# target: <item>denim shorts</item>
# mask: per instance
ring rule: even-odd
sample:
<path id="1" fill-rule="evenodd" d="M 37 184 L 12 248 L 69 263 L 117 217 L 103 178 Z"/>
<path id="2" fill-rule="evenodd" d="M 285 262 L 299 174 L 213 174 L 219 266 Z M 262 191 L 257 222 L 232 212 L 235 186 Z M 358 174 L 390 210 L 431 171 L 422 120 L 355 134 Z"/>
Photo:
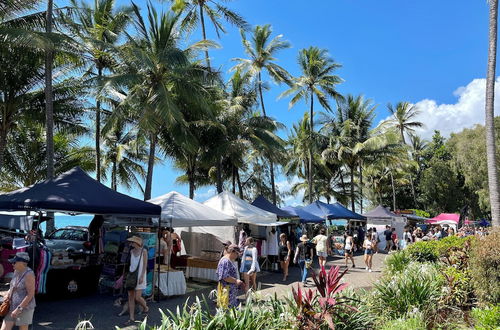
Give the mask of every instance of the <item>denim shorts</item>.
<path id="1" fill-rule="evenodd" d="M 364 254 L 367 255 L 373 255 L 373 249 L 365 249 L 365 250 Z"/>

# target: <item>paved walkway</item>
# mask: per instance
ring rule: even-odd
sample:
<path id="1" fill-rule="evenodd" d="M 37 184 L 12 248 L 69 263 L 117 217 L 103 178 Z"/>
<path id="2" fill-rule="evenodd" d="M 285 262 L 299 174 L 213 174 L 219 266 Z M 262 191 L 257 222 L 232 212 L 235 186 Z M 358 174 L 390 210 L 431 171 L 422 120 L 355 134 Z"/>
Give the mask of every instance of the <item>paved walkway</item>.
<path id="1" fill-rule="evenodd" d="M 121 309 L 112 305 L 116 298 L 109 295 L 92 294 L 88 296 L 75 299 L 48 301 L 37 301 L 37 307 L 35 312 L 33 329 L 73 329 L 80 320 L 90 320 L 96 329 L 113 329 L 117 326 L 123 326 L 128 316 L 117 317 Z M 370 273 L 364 270 L 363 256 L 355 256 L 356 268 L 350 268 L 345 277 L 345 281 L 355 288 L 370 288 L 380 276 L 385 254 L 374 255 L 373 272 Z M 261 292 L 263 296 L 276 293 L 279 297 L 287 295 L 291 292 L 291 286 L 297 287 L 300 274 L 299 268 L 291 266 L 289 280 L 282 283 L 282 273 L 270 273 L 258 275 L 258 280 L 261 284 Z M 173 297 L 163 300 L 159 303 L 150 303 L 150 313 L 148 317 L 148 324 L 152 325 L 161 323 L 161 316 L 159 309 L 175 310 L 178 306 L 182 306 L 188 297 L 192 301 L 197 296 L 208 295 L 216 286 L 212 285 L 183 296 Z M 330 258 L 326 268 L 332 265 L 345 265 L 342 258 Z M 135 327 L 129 327 L 125 329 L 135 329 Z"/>

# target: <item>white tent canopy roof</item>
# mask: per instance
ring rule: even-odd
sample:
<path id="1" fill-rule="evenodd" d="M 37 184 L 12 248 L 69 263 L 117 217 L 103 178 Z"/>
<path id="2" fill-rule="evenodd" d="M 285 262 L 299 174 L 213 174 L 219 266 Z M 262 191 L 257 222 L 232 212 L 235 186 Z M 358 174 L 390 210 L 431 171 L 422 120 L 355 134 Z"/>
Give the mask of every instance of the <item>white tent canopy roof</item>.
<path id="1" fill-rule="evenodd" d="M 161 215 L 161 220 L 167 222 L 164 224 L 174 227 L 210 226 L 235 226 L 237 223 L 237 219 L 233 216 L 225 214 L 191 199 L 177 192 L 173 191 L 150 200 L 148 202 L 161 206 L 162 210 Z"/>
<path id="2" fill-rule="evenodd" d="M 276 214 L 265 211 L 242 200 L 230 192 L 225 191 L 204 202 L 203 204 L 226 214 L 237 218 L 239 223 L 245 223 L 263 226 L 276 222 L 277 218 Z"/>

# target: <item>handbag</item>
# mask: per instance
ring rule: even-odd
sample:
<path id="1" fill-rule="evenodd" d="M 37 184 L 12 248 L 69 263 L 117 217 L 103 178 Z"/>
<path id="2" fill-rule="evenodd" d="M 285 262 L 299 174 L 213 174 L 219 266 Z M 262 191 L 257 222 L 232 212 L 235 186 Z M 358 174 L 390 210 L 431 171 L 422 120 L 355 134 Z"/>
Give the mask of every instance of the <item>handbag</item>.
<path id="1" fill-rule="evenodd" d="M 136 287 L 138 282 L 138 273 L 140 266 L 140 265 L 142 258 L 143 253 L 143 249 L 141 249 L 141 253 L 138 264 L 136 268 L 133 272 L 128 272 L 125 279 L 125 289 L 129 291 L 135 290 Z"/>
<path id="2" fill-rule="evenodd" d="M 229 286 L 225 286 L 220 282 L 218 283 L 217 292 L 217 307 L 223 309 L 227 309 L 229 305 Z"/>
<path id="3" fill-rule="evenodd" d="M 0 306 L 0 315 L 1 317 L 5 317 L 9 312 L 10 311 L 11 299 L 12 294 L 24 277 L 28 271 L 25 271 L 24 273 L 18 281 L 17 279 L 15 286 L 9 292 L 9 294 L 4 300 Z"/>

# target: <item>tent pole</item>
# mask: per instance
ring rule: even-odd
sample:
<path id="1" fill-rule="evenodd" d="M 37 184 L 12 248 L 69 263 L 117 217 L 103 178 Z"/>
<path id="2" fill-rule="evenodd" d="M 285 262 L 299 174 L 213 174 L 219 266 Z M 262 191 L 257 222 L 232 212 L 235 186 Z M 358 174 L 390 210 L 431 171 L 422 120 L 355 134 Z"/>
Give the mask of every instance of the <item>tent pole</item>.
<path id="1" fill-rule="evenodd" d="M 158 289 L 157 294 L 157 298 L 158 304 L 160 301 L 160 279 L 161 271 L 160 273 L 161 268 L 161 264 L 160 251 L 161 243 L 160 245 L 161 235 L 161 215 L 158 219 L 158 230 L 157 235 L 158 239 L 158 243 L 157 245 L 158 249 L 157 254 L 158 252 L 158 260 L 159 260 L 157 268 L 157 283 Z M 154 285 L 153 288 L 154 290 Z"/>

